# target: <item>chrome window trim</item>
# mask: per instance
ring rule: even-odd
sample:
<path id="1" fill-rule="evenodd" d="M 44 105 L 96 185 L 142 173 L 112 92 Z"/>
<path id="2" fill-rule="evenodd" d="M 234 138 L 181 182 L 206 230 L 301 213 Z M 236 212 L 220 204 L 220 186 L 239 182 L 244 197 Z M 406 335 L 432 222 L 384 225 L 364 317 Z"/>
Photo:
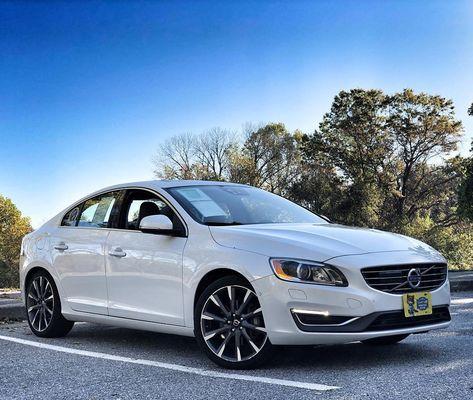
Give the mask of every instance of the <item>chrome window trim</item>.
<path id="1" fill-rule="evenodd" d="M 61 225 L 64 217 L 66 214 L 79 205 L 98 196 L 100 196 L 109 193 L 131 190 L 142 190 L 147 191 L 155 195 L 175 212 L 178 217 L 183 225 L 185 229 L 185 237 L 188 237 L 189 233 L 188 225 L 185 220 L 180 214 L 174 206 L 160 193 L 152 189 L 143 187 L 134 186 L 130 187 L 126 187 L 116 188 L 112 190 L 105 190 L 98 192 L 94 193 L 94 195 L 89 197 L 80 199 L 67 209 L 65 212 L 61 213 L 57 227 L 63 229 L 79 229 L 86 230 L 111 231 L 132 232 L 144 234 L 139 230 L 135 230 L 115 228 L 98 228 L 94 227 L 74 226 L 65 226 Z"/>

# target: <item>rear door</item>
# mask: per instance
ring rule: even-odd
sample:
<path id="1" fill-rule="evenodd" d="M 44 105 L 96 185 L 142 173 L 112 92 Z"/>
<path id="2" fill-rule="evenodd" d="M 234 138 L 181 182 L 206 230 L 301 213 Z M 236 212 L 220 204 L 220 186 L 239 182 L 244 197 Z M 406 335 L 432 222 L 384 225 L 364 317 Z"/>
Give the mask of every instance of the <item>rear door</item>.
<path id="1" fill-rule="evenodd" d="M 56 230 L 50 241 L 53 265 L 57 272 L 68 303 L 73 310 L 77 311 L 107 315 L 107 285 L 105 273 L 105 249 L 107 238 L 109 234 L 109 227 L 121 193 L 117 191 L 103 194 L 90 199 L 70 210 L 64 217 L 60 226 Z"/>
<path id="2" fill-rule="evenodd" d="M 109 312 L 111 316 L 177 325 L 184 325 L 182 286 L 182 264 L 183 252 L 187 238 L 156 234 L 142 233 L 139 229 L 140 220 L 148 215 L 163 214 L 171 218 L 174 224 L 180 224 L 178 228 L 183 228 L 182 222 L 173 210 L 159 197 L 153 192 L 146 190 L 134 189 L 128 191 L 121 207 L 119 229 L 111 231 L 107 241 L 107 248 L 106 252 L 109 301 Z"/>

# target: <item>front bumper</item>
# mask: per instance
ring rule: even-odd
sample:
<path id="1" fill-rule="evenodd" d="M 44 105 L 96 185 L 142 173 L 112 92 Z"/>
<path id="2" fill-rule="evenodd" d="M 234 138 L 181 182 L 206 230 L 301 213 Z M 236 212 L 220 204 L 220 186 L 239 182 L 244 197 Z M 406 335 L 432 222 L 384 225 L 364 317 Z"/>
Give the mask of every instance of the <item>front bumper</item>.
<path id="1" fill-rule="evenodd" d="M 402 323 L 392 323 L 394 317 L 399 317 L 402 311 L 402 295 L 390 294 L 376 290 L 368 286 L 361 275 L 360 268 L 373 265 L 399 264 L 400 262 L 419 262 L 417 253 L 413 256 L 408 252 L 391 253 L 388 260 L 385 253 L 381 255 L 349 256 L 332 260 L 331 264 L 342 270 L 349 282 L 349 287 L 335 287 L 283 281 L 273 275 L 256 280 L 252 282 L 261 302 L 265 323 L 271 342 L 276 345 L 300 345 L 345 343 L 384 336 L 422 332 L 446 327 L 451 323 L 447 308 L 450 304 L 450 289 L 448 280 L 439 288 L 431 292 L 435 316 L 441 311 L 439 318 L 424 318 L 420 317 L 407 321 L 398 320 Z M 326 327 L 308 327 L 301 324 L 301 320 L 292 310 L 302 311 L 306 310 L 330 316 L 344 316 L 337 325 Z"/>

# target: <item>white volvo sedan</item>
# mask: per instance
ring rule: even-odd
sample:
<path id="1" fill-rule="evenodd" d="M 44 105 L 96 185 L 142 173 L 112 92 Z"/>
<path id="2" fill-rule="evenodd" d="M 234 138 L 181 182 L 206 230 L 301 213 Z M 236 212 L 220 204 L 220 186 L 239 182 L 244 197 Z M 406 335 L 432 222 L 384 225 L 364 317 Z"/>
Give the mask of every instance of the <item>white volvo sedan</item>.
<path id="1" fill-rule="evenodd" d="M 21 250 L 21 282 L 29 324 L 34 334 L 43 337 L 58 337 L 66 335 L 77 320 L 196 337 L 198 343 L 209 358 L 221 366 L 231 368 L 251 368 L 268 358 L 274 346 L 328 344 L 358 341 L 368 344 L 394 344 L 413 334 L 449 326 L 450 295 L 446 261 L 436 250 L 421 242 L 401 235 L 334 224 L 283 198 L 250 186 L 227 183 L 196 181 L 149 181 L 110 187 L 79 200 L 25 238 Z"/>

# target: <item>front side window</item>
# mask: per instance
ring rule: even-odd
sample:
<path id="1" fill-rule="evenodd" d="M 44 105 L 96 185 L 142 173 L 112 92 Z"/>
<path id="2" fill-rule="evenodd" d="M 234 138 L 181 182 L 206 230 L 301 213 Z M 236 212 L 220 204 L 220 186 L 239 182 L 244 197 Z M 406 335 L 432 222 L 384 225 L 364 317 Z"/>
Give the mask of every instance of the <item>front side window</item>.
<path id="1" fill-rule="evenodd" d="M 200 185 L 198 186 L 175 187 L 166 189 L 197 222 L 208 225 L 235 225 L 281 223 L 327 223 L 324 219 L 286 199 L 263 190 L 251 187 L 227 185 Z"/>
<path id="2" fill-rule="evenodd" d="M 171 208 L 155 194 L 146 190 L 135 189 L 129 190 L 122 207 L 123 211 L 119 228 L 123 229 L 138 230 L 142 219 L 148 216 L 155 215 L 165 215 L 172 221 L 175 228 L 184 230 L 184 228 L 179 218 Z"/>
<path id="3" fill-rule="evenodd" d="M 108 227 L 108 226 L 113 208 L 118 197 L 119 192 L 110 192 L 112 193 L 103 194 L 88 200 L 83 205 L 79 220 L 77 226 L 81 227 L 104 228 Z"/>

